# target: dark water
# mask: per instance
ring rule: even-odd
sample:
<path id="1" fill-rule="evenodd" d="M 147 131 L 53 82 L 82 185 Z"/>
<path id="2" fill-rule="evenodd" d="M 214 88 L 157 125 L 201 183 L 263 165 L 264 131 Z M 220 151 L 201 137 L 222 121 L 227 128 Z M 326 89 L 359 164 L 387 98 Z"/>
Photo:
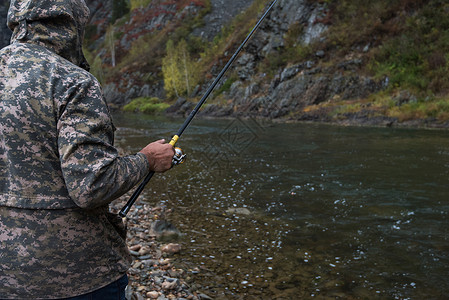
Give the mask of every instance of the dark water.
<path id="1" fill-rule="evenodd" d="M 189 155 L 186 163 L 152 180 L 143 195 L 143 201 L 174 208 L 170 220 L 185 234 L 182 243 L 185 251 L 177 259 L 179 264 L 188 269 L 192 287 L 200 284 L 203 292 L 218 299 L 447 299 L 449 292 L 449 201 L 449 141 L 447 132 L 403 129 L 363 128 L 350 128 L 308 124 L 273 124 L 252 120 L 195 120 L 178 143 Z M 183 120 L 156 119 L 140 115 L 115 115 L 118 144 L 129 151 L 139 150 L 146 142 L 160 138 L 170 138 L 178 129 Z M 227 213 L 228 208 L 249 209 L 250 215 Z"/>

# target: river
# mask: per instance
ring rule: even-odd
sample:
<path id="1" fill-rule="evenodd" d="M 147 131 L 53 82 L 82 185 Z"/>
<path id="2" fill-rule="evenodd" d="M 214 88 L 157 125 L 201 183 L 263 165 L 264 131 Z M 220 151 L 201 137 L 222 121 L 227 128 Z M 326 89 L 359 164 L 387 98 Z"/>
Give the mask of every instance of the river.
<path id="1" fill-rule="evenodd" d="M 189 270 L 188 278 L 193 289 L 197 288 L 213 298 L 224 299 L 445 299 L 449 293 L 449 201 L 449 141 L 447 132 L 411 129 L 345 127 L 314 124 L 279 124 L 258 120 L 231 120 L 195 119 L 177 144 L 189 155 L 185 163 L 163 174 L 157 174 L 147 187 L 140 200 L 174 209 L 169 219 L 183 234 L 181 242 L 184 251 L 174 259 L 182 267 Z M 178 130 L 183 120 L 128 114 L 115 114 L 114 119 L 117 130 L 117 144 L 129 152 L 137 151 L 147 142 L 161 138 L 169 139 Z"/>

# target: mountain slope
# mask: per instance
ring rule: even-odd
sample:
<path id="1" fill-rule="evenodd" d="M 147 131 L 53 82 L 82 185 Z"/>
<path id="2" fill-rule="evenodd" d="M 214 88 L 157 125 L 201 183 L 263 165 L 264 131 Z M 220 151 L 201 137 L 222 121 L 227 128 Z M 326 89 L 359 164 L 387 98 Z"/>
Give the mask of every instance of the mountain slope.
<path id="1" fill-rule="evenodd" d="M 373 1 L 349 0 L 336 1 L 280 0 L 211 98 L 202 113 L 217 116 L 231 115 L 389 125 L 400 123 L 440 126 L 445 126 L 449 115 L 447 100 L 449 85 L 445 77 L 449 38 L 447 33 L 448 5 L 444 1 L 378 0 Z M 197 100 L 215 77 L 266 7 L 267 2 L 255 0 L 241 9 L 247 9 L 228 22 L 211 22 L 220 15 L 213 11 L 226 9 L 227 5 L 221 0 L 182 2 L 175 5 L 171 2 L 153 0 L 145 7 L 133 10 L 115 24 L 118 67 L 110 67 L 110 52 L 103 46 L 98 54 L 101 58 L 107 94 L 111 101 L 119 107 L 137 97 L 158 97 L 162 102 L 174 103 L 178 98 L 167 98 L 162 71 L 162 60 L 166 54 L 166 44 L 170 39 L 176 43 L 183 39 L 187 41 L 189 54 L 197 61 L 201 80 L 189 95 L 180 95 L 189 101 L 179 100 L 169 112 L 188 113 L 191 103 Z M 149 31 L 137 33 L 129 25 L 145 23 Z M 226 24 L 212 40 L 210 36 L 217 32 L 217 24 Z M 171 8 L 162 12 L 161 6 L 171 4 Z M 127 31 L 133 32 L 132 40 L 124 41 L 131 34 Z M 159 26 L 151 27 L 157 19 Z"/>
<path id="2" fill-rule="evenodd" d="M 247 116 L 373 125 L 409 125 L 447 127 L 449 118 L 449 82 L 447 61 L 449 57 L 449 4 L 442 0 L 375 0 L 371 1 L 353 0 L 279 0 L 271 13 L 212 95 L 202 113 L 214 116 Z M 163 1 L 159 0 L 129 0 L 118 0 L 108 1 L 86 0 L 93 14 L 87 33 L 86 51 L 94 73 L 104 85 L 106 96 L 114 109 L 119 109 L 137 97 L 140 105 L 172 105 L 168 112 L 182 114 L 188 113 L 194 102 L 199 99 L 266 8 L 269 3 L 261 0 L 244 1 L 202 0 Z M 10 33 L 3 29 L 0 40 Z M 138 104 L 129 107 L 139 110 Z M 169 62 L 173 66 L 169 75 Z"/>

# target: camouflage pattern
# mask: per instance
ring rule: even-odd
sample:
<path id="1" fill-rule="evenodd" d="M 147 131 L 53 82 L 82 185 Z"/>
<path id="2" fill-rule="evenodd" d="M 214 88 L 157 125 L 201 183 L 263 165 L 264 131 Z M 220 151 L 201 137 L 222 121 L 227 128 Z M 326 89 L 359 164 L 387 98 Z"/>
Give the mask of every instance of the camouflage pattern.
<path id="1" fill-rule="evenodd" d="M 12 41 L 27 42 L 43 46 L 72 62 L 76 65 L 86 68 L 87 63 L 82 52 L 82 43 L 84 36 L 84 29 L 88 21 L 89 15 L 89 9 L 83 0 L 44 0 L 40 1 L 28 0 L 11 0 L 8 16 L 7 25 L 13 32 Z"/>
<path id="2" fill-rule="evenodd" d="M 8 25 L 13 31 L 12 44 L 0 50 L 0 299 L 50 299 L 75 296 L 98 289 L 120 278 L 128 269 L 130 256 L 125 244 L 125 233 L 120 217 L 108 213 L 108 204 L 138 183 L 149 171 L 148 162 L 143 154 L 120 157 L 113 145 L 114 127 L 98 81 L 88 72 L 81 46 L 84 27 L 88 17 L 88 9 L 83 0 L 13 0 L 8 15 Z"/>

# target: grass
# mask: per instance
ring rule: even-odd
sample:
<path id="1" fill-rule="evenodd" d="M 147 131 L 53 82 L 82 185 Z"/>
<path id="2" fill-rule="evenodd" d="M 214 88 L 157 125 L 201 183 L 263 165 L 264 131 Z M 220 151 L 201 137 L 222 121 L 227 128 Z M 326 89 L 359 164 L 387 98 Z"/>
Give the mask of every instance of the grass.
<path id="1" fill-rule="evenodd" d="M 130 9 L 132 10 L 148 6 L 151 2 L 151 0 L 130 0 Z"/>
<path id="2" fill-rule="evenodd" d="M 231 73 L 230 77 L 228 77 L 224 83 L 215 91 L 215 95 L 219 95 L 224 93 L 230 90 L 231 87 L 233 83 L 237 80 L 237 76 L 235 73 Z"/>
<path id="3" fill-rule="evenodd" d="M 445 75 L 449 70 L 447 62 L 448 61 L 449 41 L 449 4 L 446 4 L 442 1 L 435 0 L 429 2 L 416 13 L 405 16 L 401 33 L 385 40 L 383 44 L 374 51 L 372 59 L 370 63 L 371 70 L 375 73 L 377 77 L 382 77 L 389 76 L 392 87 L 397 88 L 409 89 L 423 96 L 440 96 L 449 92 L 449 77 Z"/>
<path id="4" fill-rule="evenodd" d="M 331 69 L 340 72 L 353 72 L 353 70 L 337 70 L 336 65 L 352 56 L 360 57 L 363 63 L 356 72 L 384 81 L 388 77 L 389 85 L 385 91 L 372 95 L 366 99 L 357 99 L 345 102 L 335 98 L 316 106 L 305 108 L 311 111 L 323 108 L 336 115 L 352 114 L 362 110 L 371 110 L 377 114 L 396 118 L 402 122 L 416 118 L 434 118 L 442 121 L 449 120 L 449 29 L 449 3 L 444 0 L 317 0 L 327 8 L 316 21 L 329 26 L 322 39 L 308 45 L 300 43 L 304 28 L 302 23 L 292 24 L 283 37 L 285 46 L 265 57 L 261 56 L 257 66 L 257 71 L 264 74 L 268 84 L 285 66 L 312 60 L 324 70 Z M 162 59 L 165 55 L 165 46 L 169 38 L 176 42 L 185 38 L 192 57 L 201 61 L 200 71 L 205 83 L 215 75 L 210 70 L 220 68 L 245 37 L 257 21 L 266 6 L 266 0 L 255 0 L 248 9 L 239 15 L 210 42 L 191 35 L 193 29 L 202 25 L 203 16 L 210 11 L 210 0 L 200 0 L 203 7 L 198 15 L 189 17 L 159 30 L 140 36 L 133 42 L 131 51 L 124 53 L 117 53 L 118 63 L 116 68 L 102 65 L 98 55 L 93 50 L 89 54 L 94 70 L 103 82 L 119 81 L 123 73 L 143 74 L 136 80 L 150 84 L 162 79 L 160 71 Z M 126 106 L 126 110 L 157 112 L 163 110 L 162 100 L 143 99 L 134 100 Z M 223 95 L 238 78 L 234 73 L 214 94 L 216 99 L 210 99 L 212 103 L 226 100 Z M 397 101 L 397 95 L 405 90 L 415 97 L 415 101 Z M 93 25 L 87 29 L 87 37 L 94 37 L 97 29 Z M 146 0 L 135 0 L 132 8 L 151 2 Z M 131 19 L 129 14 L 116 22 L 128 27 L 124 22 Z M 324 58 L 317 59 L 315 53 L 322 49 L 326 54 Z"/>
<path id="5" fill-rule="evenodd" d="M 325 108 L 336 117 L 368 110 L 376 114 L 396 118 L 400 122 L 416 119 L 435 119 L 443 122 L 449 120 L 449 48 L 449 2 L 440 0 L 421 1 L 401 0 L 388 1 L 384 0 L 367 1 L 357 0 L 327 0 L 329 13 L 326 17 L 331 25 L 325 35 L 324 41 L 311 45 L 312 49 L 305 53 L 304 58 L 320 49 L 326 50 L 327 55 L 324 63 L 328 66 L 335 66 L 346 57 L 358 52 L 365 63 L 359 72 L 367 74 L 383 81 L 388 77 L 389 85 L 385 91 L 372 95 L 367 99 L 358 99 L 347 102 L 334 101 L 305 109 L 310 111 Z M 398 95 L 403 92 L 413 95 L 410 100 L 398 101 Z M 281 57 L 274 58 L 275 62 L 292 61 L 285 52 Z M 300 33 L 300 29 L 291 29 L 292 37 L 285 39 L 294 41 L 295 31 Z M 368 45 L 370 50 L 366 53 L 361 52 Z M 272 63 L 268 68 L 277 66 Z M 366 100 L 369 106 L 365 105 Z"/>
<path id="6" fill-rule="evenodd" d="M 435 119 L 442 122 L 449 120 L 449 99 L 439 99 L 436 100 L 425 102 L 408 103 L 403 105 L 394 107 L 387 111 L 388 116 L 392 117 L 397 118 L 399 122 L 402 122 L 415 119 Z"/>
<path id="7" fill-rule="evenodd" d="M 131 102 L 123 107 L 123 110 L 127 112 L 140 112 L 148 114 L 152 114 L 154 115 L 159 114 L 166 110 L 170 105 L 166 103 L 162 102 L 162 100 L 158 98 L 153 97 L 151 98 L 141 97 L 139 98 L 133 99 Z"/>
<path id="8" fill-rule="evenodd" d="M 302 112 L 316 114 L 326 112 L 327 116 L 333 119 L 344 119 L 351 115 L 354 115 L 363 111 L 366 116 L 384 116 L 394 118 L 401 122 L 420 119 L 423 120 L 435 120 L 441 122 L 445 122 L 449 121 L 449 98 L 435 98 L 411 99 L 404 103 L 400 103 L 396 94 L 393 98 L 389 91 L 383 91 L 372 95 L 366 99 L 351 100 L 331 102 L 324 102 L 316 105 L 306 106 Z"/>

